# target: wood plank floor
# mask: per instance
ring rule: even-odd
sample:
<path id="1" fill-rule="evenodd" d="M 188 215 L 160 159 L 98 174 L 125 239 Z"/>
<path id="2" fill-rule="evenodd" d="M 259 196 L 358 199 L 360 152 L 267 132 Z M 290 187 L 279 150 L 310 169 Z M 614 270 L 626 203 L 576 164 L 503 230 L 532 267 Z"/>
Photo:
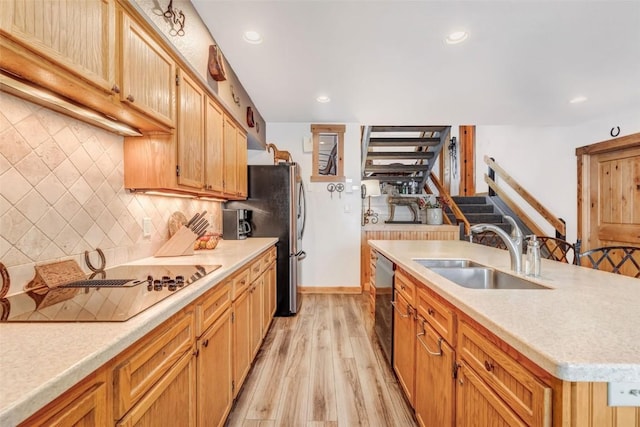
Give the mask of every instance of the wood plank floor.
<path id="1" fill-rule="evenodd" d="M 273 323 L 227 422 L 230 427 L 268 426 L 303 427 L 399 426 L 408 427 L 417 425 L 391 370 L 387 364 L 377 343 L 372 337 L 372 322 L 366 297 L 359 295 L 304 295 L 301 309 L 297 316 L 288 318 L 275 318 Z"/>

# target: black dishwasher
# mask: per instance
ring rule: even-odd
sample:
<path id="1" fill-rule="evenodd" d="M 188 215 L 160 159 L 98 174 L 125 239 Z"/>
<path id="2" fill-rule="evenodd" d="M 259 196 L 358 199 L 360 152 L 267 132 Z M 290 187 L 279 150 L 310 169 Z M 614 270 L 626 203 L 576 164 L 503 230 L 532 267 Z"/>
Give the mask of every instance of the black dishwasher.
<path id="1" fill-rule="evenodd" d="M 375 283 L 376 290 L 375 313 L 375 332 L 388 362 L 392 365 L 393 349 L 393 310 L 392 303 L 394 290 L 393 286 L 395 265 L 385 257 L 378 253 L 376 262 Z"/>

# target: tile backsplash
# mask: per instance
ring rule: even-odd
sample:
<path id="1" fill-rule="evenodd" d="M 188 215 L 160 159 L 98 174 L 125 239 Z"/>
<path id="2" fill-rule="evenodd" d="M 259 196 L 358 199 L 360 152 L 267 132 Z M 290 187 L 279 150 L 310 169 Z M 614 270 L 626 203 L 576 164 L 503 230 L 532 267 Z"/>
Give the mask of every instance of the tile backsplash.
<path id="1" fill-rule="evenodd" d="M 124 189 L 123 170 L 123 137 L 82 122 L 0 91 L 0 261 L 8 268 L 11 279 L 9 294 L 21 293 L 24 285 L 34 277 L 34 265 L 72 258 L 84 269 L 84 252 L 102 248 L 110 266 L 150 256 L 168 239 L 168 219 L 173 212 L 180 211 L 188 217 L 199 211 L 206 210 L 213 215 L 213 231 L 221 231 L 221 204 L 217 202 L 130 193 Z M 143 218 L 151 218 L 151 237 L 143 237 Z"/>

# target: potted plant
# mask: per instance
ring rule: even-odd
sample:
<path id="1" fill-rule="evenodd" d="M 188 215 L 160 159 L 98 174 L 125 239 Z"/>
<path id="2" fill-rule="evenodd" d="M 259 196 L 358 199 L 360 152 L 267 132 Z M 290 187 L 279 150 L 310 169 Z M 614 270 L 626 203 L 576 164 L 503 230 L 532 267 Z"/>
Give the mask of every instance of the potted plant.
<path id="1" fill-rule="evenodd" d="M 439 225 L 443 224 L 443 208 L 446 207 L 446 199 L 442 197 L 437 197 L 433 195 L 430 195 L 426 197 L 420 197 L 418 201 L 419 208 L 426 211 L 426 223 L 432 225 Z"/>

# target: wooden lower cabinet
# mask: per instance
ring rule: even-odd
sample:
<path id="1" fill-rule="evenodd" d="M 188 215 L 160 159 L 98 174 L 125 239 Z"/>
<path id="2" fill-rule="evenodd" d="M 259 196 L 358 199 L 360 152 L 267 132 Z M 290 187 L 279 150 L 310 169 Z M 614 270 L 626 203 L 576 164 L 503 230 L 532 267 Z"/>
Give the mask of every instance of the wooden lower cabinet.
<path id="1" fill-rule="evenodd" d="M 444 426 L 452 426 L 454 421 L 455 403 L 455 381 L 454 377 L 455 353 L 452 347 L 422 318 L 418 316 L 417 326 L 418 324 L 416 353 L 415 390 L 415 413 L 418 423 L 421 427 Z"/>
<path id="2" fill-rule="evenodd" d="M 211 327 L 206 330 L 199 339 L 197 345 L 198 352 L 197 359 L 197 426 L 219 427 L 224 425 L 226 418 L 230 411 L 233 399 L 232 383 L 233 379 L 232 358 L 232 338 L 233 332 L 231 320 L 231 310 L 229 307 Z"/>
<path id="3" fill-rule="evenodd" d="M 109 416 L 108 381 L 107 369 L 100 369 L 97 373 L 90 376 L 59 398 L 20 425 L 21 426 L 63 426 L 88 427 L 108 425 Z"/>
<path id="4" fill-rule="evenodd" d="M 233 356 L 233 378 L 234 398 L 238 394 L 240 387 L 247 375 L 251 365 L 252 356 L 251 355 L 251 334 L 250 330 L 251 324 L 251 301 L 249 292 L 245 290 L 233 303 Z"/>
<path id="5" fill-rule="evenodd" d="M 168 370 L 165 374 L 121 420 L 115 424 L 119 427 L 150 426 L 158 427 L 165 426 L 196 426 L 196 368 L 195 355 L 191 352 L 186 352 L 175 365 Z"/>
<path id="6" fill-rule="evenodd" d="M 459 365 L 458 376 L 458 381 L 456 397 L 456 426 L 463 427 L 508 426 L 519 426 L 523 427 L 527 425 L 520 419 L 512 409 L 508 407 L 476 373 L 463 362 Z"/>
<path id="7" fill-rule="evenodd" d="M 266 334 L 267 331 L 275 313 L 276 309 L 276 287 L 277 283 L 276 268 L 275 262 L 270 264 L 265 272 L 264 280 L 263 307 L 263 334 Z"/>
<path id="8" fill-rule="evenodd" d="M 250 322 L 249 329 L 250 335 L 251 361 L 255 357 L 260 347 L 262 340 L 264 328 L 263 310 L 264 290 L 264 276 L 262 276 L 254 281 L 249 291 L 250 295 Z"/>
<path id="9" fill-rule="evenodd" d="M 415 312 L 413 308 L 400 293 L 396 293 L 396 297 L 394 303 L 394 328 L 393 367 L 398 379 L 399 383 L 412 407 L 414 406 L 415 372 L 415 353 L 416 331 L 414 316 Z"/>

